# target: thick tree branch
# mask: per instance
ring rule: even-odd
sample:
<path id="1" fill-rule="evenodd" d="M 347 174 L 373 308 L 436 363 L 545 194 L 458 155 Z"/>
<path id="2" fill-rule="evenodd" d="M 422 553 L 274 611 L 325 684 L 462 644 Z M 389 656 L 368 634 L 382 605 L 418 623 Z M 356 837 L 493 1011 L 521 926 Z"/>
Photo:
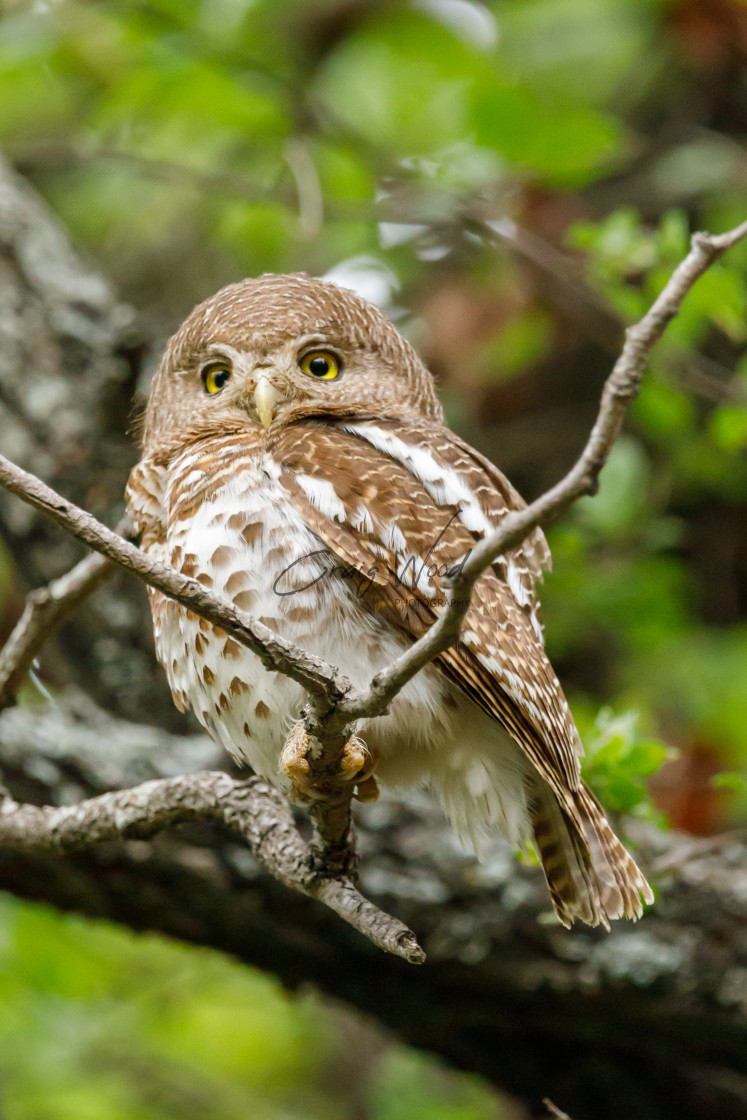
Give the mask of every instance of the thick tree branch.
<path id="1" fill-rule="evenodd" d="M 286 799 L 257 777 L 238 782 L 225 773 L 209 771 L 170 779 L 156 780 L 84 800 L 76 805 L 56 808 L 19 804 L 0 788 L 0 848 L 23 853 L 60 855 L 89 847 L 94 844 L 128 838 L 149 838 L 166 828 L 188 822 L 213 820 L 244 838 L 261 864 L 281 883 L 322 902 L 379 947 L 411 963 L 423 963 L 424 955 L 411 931 L 365 899 L 350 878 L 319 876 L 314 868 L 311 851 L 298 834 Z"/>
<path id="2" fill-rule="evenodd" d="M 383 714 L 394 696 L 421 669 L 457 640 L 474 585 L 486 568 L 501 555 L 520 544 L 533 529 L 562 512 L 581 496 L 595 492 L 600 472 L 619 433 L 626 411 L 637 394 L 648 355 L 699 276 L 726 250 L 747 234 L 747 222 L 730 232 L 716 237 L 701 233 L 693 236 L 690 251 L 644 318 L 628 330 L 623 351 L 604 387 L 598 415 L 583 453 L 565 477 L 532 504 L 506 516 L 498 530 L 476 545 L 449 591 L 449 601 L 440 618 L 422 638 L 372 680 L 368 687 L 356 691 L 333 667 L 286 642 L 267 627 L 232 606 L 212 597 L 199 583 L 160 564 L 0 455 L 0 484 L 47 515 L 87 545 L 147 583 L 224 630 L 254 652 L 266 667 L 292 677 L 308 691 L 312 702 L 305 722 L 311 738 L 309 760 L 314 777 L 327 784 L 328 794 L 315 802 L 314 815 L 326 859 L 306 880 L 292 879 L 294 885 L 323 899 L 335 909 L 341 906 L 348 921 L 353 911 L 374 943 L 399 952 L 414 961 L 420 952 L 407 930 L 394 936 L 395 949 L 388 932 L 382 941 L 377 924 L 382 916 L 368 911 L 368 906 L 342 872 L 352 859 L 350 840 L 350 802 L 353 786 L 331 782 L 352 722 Z M 6 814 L 6 818 L 25 811 L 21 806 Z M 13 675 L 12 654 L 5 672 Z"/>

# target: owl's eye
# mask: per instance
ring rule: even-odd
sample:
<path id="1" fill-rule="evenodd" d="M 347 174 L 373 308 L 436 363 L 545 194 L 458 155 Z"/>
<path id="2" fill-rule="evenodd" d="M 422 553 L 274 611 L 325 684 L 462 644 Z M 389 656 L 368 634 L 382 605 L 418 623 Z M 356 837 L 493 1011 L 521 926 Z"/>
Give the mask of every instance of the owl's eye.
<path id="1" fill-rule="evenodd" d="M 299 363 L 303 371 L 319 380 L 335 380 L 341 373 L 341 363 L 335 355 L 328 351 L 319 350 L 310 352 L 303 356 Z"/>
<path id="2" fill-rule="evenodd" d="M 201 375 L 207 393 L 211 395 L 218 393 L 224 386 L 230 378 L 232 373 L 231 369 L 226 366 L 220 365 L 215 365 L 204 368 Z"/>

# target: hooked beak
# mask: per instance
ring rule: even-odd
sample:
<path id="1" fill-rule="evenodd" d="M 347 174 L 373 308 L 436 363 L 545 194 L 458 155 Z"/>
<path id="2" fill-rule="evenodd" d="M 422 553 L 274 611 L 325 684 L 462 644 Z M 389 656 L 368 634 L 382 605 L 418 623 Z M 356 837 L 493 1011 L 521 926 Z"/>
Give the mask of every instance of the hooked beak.
<path id="1" fill-rule="evenodd" d="M 271 381 L 267 373 L 259 372 L 253 395 L 253 399 L 256 411 L 263 428 L 267 429 L 272 422 L 276 405 L 281 398 L 281 394 Z"/>

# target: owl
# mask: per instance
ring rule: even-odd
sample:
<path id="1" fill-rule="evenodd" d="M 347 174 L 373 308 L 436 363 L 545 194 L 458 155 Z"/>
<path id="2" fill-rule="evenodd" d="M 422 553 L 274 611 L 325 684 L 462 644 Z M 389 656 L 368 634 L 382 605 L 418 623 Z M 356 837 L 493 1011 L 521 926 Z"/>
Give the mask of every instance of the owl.
<path id="1" fill-rule="evenodd" d="M 299 646 L 340 667 L 356 686 L 363 686 L 433 624 L 445 604 L 445 584 L 479 541 L 524 502 L 496 466 L 447 428 L 432 378 L 414 350 L 380 311 L 349 290 L 303 275 L 265 275 L 228 286 L 195 308 L 169 342 L 154 379 L 143 421 L 142 456 L 129 481 L 128 501 L 145 550 Z M 558 918 L 608 926 L 609 919 L 639 916 L 652 891 L 579 775 L 580 739 L 563 692 L 545 653 L 536 587 L 550 558 L 544 535 L 538 529 L 496 561 L 477 582 L 459 641 L 405 685 L 383 717 L 359 721 L 343 764 L 361 799 L 375 795 L 377 782 L 394 788 L 427 787 L 437 794 L 459 838 L 479 855 L 487 839 L 498 833 L 518 847 L 534 841 Z M 304 796 L 304 759 L 295 730 L 306 698 L 298 683 L 264 668 L 254 654 L 204 619 L 150 589 L 156 649 L 179 709 L 191 707 L 203 727 L 239 761 L 287 791 Z"/>

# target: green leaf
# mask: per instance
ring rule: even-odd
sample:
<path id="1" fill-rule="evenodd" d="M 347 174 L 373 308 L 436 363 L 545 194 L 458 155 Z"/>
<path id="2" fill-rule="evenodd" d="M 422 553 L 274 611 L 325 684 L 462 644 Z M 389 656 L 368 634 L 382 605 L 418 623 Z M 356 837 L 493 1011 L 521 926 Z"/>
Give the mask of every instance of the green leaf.
<path id="1" fill-rule="evenodd" d="M 498 333 L 487 343 L 482 346 L 478 359 L 486 381 L 502 381 L 510 378 L 523 369 L 538 361 L 547 351 L 551 343 L 553 326 L 551 318 L 544 311 L 534 308 L 530 308 L 505 322 Z"/>
<path id="2" fill-rule="evenodd" d="M 631 813 L 651 819 L 660 820 L 660 815 L 652 806 L 645 783 L 674 752 L 659 741 L 641 734 L 638 728 L 638 713 L 634 711 L 615 713 L 610 707 L 599 710 L 592 732 L 584 738 L 586 755 L 583 765 L 584 776 L 601 800 L 607 810 Z"/>
<path id="3" fill-rule="evenodd" d="M 747 793 L 747 777 L 744 773 L 733 771 L 724 771 L 712 776 L 709 783 L 712 788 L 728 790 L 734 792 L 743 794 Z"/>
<path id="4" fill-rule="evenodd" d="M 643 448 L 631 437 L 622 437 L 614 444 L 607 463 L 600 474 L 598 493 L 593 497 L 586 497 L 577 503 L 576 516 L 586 525 L 592 528 L 603 537 L 612 539 L 625 537 L 636 530 L 642 521 L 648 504 L 647 491 L 649 479 L 649 464 Z"/>
<path id="5" fill-rule="evenodd" d="M 719 405 L 712 413 L 709 422 L 709 431 L 717 446 L 727 452 L 740 452 L 747 449 L 747 407 L 735 405 Z"/>
<path id="6" fill-rule="evenodd" d="M 661 377 L 655 378 L 652 371 L 650 375 L 644 378 L 639 395 L 633 406 L 632 414 L 638 424 L 656 437 L 658 441 L 671 444 L 687 438 L 693 431 L 696 418 L 694 403 L 691 397 L 682 390 L 668 383 Z"/>

